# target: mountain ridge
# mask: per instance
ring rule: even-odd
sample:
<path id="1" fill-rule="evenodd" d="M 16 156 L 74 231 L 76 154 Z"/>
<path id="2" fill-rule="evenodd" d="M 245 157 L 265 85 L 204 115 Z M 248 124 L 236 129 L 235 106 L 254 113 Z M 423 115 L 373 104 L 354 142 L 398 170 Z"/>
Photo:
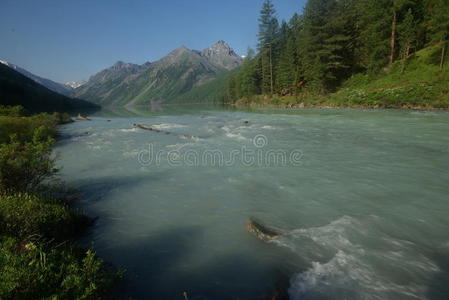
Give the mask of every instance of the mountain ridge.
<path id="1" fill-rule="evenodd" d="M 72 88 L 68 85 L 61 83 L 36 75 L 21 67 L 12 63 L 8 62 L 9 61 L 0 60 L 0 64 L 2 64 L 16 71 L 29 78 L 51 90 L 58 93 L 63 95 L 68 96 L 70 95 L 73 88 Z"/>
<path id="2" fill-rule="evenodd" d="M 100 108 L 96 105 L 80 99 L 73 99 L 53 91 L 44 86 L 32 79 L 26 76 L 12 68 L 4 64 L 0 64 L 0 105 L 12 106 L 16 105 L 20 105 L 31 112 L 64 112 L 84 109 L 86 110 L 97 109 Z"/>
<path id="3" fill-rule="evenodd" d="M 147 104 L 153 101 L 166 102 L 182 99 L 183 94 L 216 78 L 221 74 L 229 71 L 239 66 L 243 59 L 235 53 L 233 49 L 225 42 L 221 40 L 211 46 L 201 51 L 189 49 L 185 46 L 181 46 L 173 50 L 157 61 L 140 65 L 118 61 L 112 66 L 101 71 L 90 77 L 89 81 L 73 91 L 72 95 L 103 105 Z"/>

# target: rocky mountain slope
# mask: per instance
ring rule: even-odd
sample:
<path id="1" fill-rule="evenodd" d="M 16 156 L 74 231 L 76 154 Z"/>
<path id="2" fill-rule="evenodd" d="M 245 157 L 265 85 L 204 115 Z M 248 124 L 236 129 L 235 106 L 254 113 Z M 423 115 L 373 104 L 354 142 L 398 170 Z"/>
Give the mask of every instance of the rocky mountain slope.
<path id="1" fill-rule="evenodd" d="M 158 61 L 141 65 L 119 62 L 113 66 L 98 73 L 90 78 L 88 82 L 75 90 L 73 95 L 102 105 L 119 105 L 146 104 L 154 101 L 161 102 L 182 102 L 182 95 L 194 88 L 202 85 L 214 79 L 219 75 L 240 65 L 242 58 L 235 53 L 224 41 L 220 41 L 214 45 L 202 51 L 191 50 L 183 46 L 174 50 Z"/>

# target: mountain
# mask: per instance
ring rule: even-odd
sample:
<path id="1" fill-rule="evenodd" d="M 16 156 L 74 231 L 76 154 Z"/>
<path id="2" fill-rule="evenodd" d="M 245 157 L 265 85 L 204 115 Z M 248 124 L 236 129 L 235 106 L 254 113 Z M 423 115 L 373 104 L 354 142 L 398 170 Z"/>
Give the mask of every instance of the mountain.
<path id="1" fill-rule="evenodd" d="M 220 74 L 214 79 L 210 81 L 203 85 L 197 86 L 185 93 L 180 95 L 173 100 L 174 102 L 191 103 L 223 104 L 226 100 L 226 94 L 230 79 L 237 74 L 240 68 L 236 68 L 234 69 Z"/>
<path id="2" fill-rule="evenodd" d="M 9 67 L 40 84 L 53 91 L 67 96 L 71 93 L 72 88 L 65 85 L 64 84 L 55 82 L 49 79 L 43 78 L 32 73 L 14 64 L 10 63 L 9 62 L 0 60 L 0 63 Z"/>
<path id="3" fill-rule="evenodd" d="M 75 89 L 81 86 L 86 83 L 85 81 L 81 82 L 69 81 L 71 82 L 67 82 L 63 84 L 71 89 Z"/>
<path id="4" fill-rule="evenodd" d="M 182 102 L 182 95 L 194 88 L 204 85 L 223 73 L 228 72 L 241 64 L 242 60 L 224 41 L 220 41 L 203 51 L 191 50 L 184 46 L 177 48 L 161 59 L 155 62 L 142 65 L 120 62 L 92 76 L 87 83 L 74 90 L 73 95 L 103 105 L 117 105 L 146 104 L 154 101 L 161 102 Z"/>
<path id="5" fill-rule="evenodd" d="M 78 110 L 96 109 L 99 108 L 98 106 L 83 100 L 73 99 L 57 93 L 47 88 L 28 77 L 20 73 L 14 69 L 4 64 L 0 64 L 0 105 L 20 105 L 31 112 L 53 112 L 57 111 L 62 112 Z"/>
<path id="6" fill-rule="evenodd" d="M 221 40 L 212 46 L 208 48 L 203 50 L 201 53 L 202 56 L 207 58 L 210 62 L 218 66 L 220 66 L 228 70 L 231 70 L 239 66 L 242 62 L 242 57 L 237 55 L 234 51 L 227 43 Z"/>

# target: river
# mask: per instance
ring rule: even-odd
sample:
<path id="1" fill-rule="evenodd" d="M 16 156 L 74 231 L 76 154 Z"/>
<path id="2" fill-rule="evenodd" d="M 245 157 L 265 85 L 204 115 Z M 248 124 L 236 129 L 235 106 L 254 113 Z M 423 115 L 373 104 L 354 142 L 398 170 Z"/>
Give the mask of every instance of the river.
<path id="1" fill-rule="evenodd" d="M 79 121 L 61 127 L 61 138 L 56 148 L 62 178 L 72 187 L 79 189 L 84 196 L 78 205 L 89 215 L 100 217 L 82 244 L 93 247 L 101 258 L 125 269 L 126 273 L 121 293 L 139 299 L 185 299 L 184 293 L 190 299 L 268 299 L 281 287 L 287 288 L 291 299 L 448 299 L 449 290 L 449 114 L 445 112 L 337 109 L 305 109 L 291 110 L 271 109 L 246 111 L 227 108 L 193 106 L 189 108 L 167 108 L 150 111 L 120 109 L 93 115 L 91 121 Z M 246 223 L 252 216 L 267 225 L 282 229 L 283 235 L 266 244 L 246 231 Z M 134 128 L 134 123 L 178 134 L 170 135 Z"/>

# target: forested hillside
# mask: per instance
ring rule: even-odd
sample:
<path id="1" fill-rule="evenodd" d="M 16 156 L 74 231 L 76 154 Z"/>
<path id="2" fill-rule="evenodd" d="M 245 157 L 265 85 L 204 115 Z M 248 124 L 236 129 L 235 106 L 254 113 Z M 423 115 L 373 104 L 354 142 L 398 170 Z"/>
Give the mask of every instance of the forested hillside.
<path id="1" fill-rule="evenodd" d="M 413 88 L 420 84 L 434 88 L 433 92 L 439 99 L 434 106 L 447 107 L 449 103 L 448 92 L 448 74 L 446 70 L 447 42 L 449 35 L 449 0 L 308 0 L 302 14 L 296 14 L 287 22 L 277 20 L 275 8 L 270 0 L 265 0 L 260 14 L 257 55 L 253 50 L 249 50 L 248 57 L 237 74 L 230 79 L 225 95 L 225 102 L 251 102 L 260 100 L 266 104 L 284 98 L 292 102 L 333 102 L 329 100 L 315 100 L 339 91 L 342 87 L 369 89 L 404 87 Z M 376 101 L 367 102 L 367 105 L 376 105 L 382 107 L 394 107 L 408 105 L 407 100 L 402 99 L 392 104 L 389 95 L 381 93 Z M 412 105 L 427 106 L 420 98 L 423 94 L 407 91 L 407 99 L 412 100 Z M 363 97 L 354 101 L 363 105 Z M 369 81 L 379 83 L 368 86 Z"/>
<path id="2" fill-rule="evenodd" d="M 32 79 L 25 76 L 13 69 L 3 64 L 0 64 L 0 105 L 12 106 L 19 105 L 31 112 L 64 112 L 78 110 L 84 110 L 99 109 L 99 106 L 89 102 L 79 99 L 73 99 L 57 93 L 43 86 Z"/>

